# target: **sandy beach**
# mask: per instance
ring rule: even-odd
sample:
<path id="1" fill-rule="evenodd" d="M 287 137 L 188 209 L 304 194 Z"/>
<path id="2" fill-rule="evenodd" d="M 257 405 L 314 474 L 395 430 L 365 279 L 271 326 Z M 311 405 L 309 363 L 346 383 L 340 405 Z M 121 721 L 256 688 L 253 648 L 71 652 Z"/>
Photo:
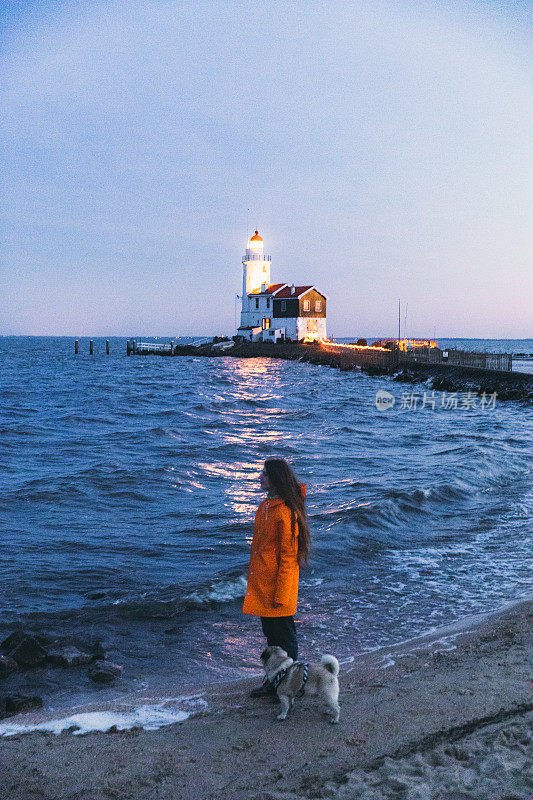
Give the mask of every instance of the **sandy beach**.
<path id="1" fill-rule="evenodd" d="M 527 599 L 490 614 L 466 618 L 421 637 L 360 656 L 341 667 L 341 721 L 336 727 L 330 724 L 313 698 L 303 697 L 285 722 L 276 721 L 277 706 L 270 700 L 250 700 L 247 693 L 256 680 L 206 688 L 199 711 L 181 722 L 150 730 L 137 728 L 73 735 L 72 731 L 17 733 L 0 739 L 2 800 L 204 800 L 221 797 L 237 800 L 294 800 L 327 797 L 351 800 L 529 800 L 533 795 L 531 647 L 533 600 Z M 31 727 L 47 718 L 43 716 L 20 715 L 11 721 Z"/>

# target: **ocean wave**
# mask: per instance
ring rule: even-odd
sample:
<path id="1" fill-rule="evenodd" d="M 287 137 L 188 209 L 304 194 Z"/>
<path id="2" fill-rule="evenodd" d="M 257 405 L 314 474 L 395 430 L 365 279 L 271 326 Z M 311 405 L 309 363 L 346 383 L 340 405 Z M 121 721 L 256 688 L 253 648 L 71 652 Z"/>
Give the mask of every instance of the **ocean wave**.
<path id="1" fill-rule="evenodd" d="M 407 506 L 422 507 L 426 501 L 436 501 L 444 503 L 448 503 L 463 499 L 470 498 L 474 491 L 473 487 L 467 484 L 456 481 L 455 483 L 445 483 L 425 488 L 416 488 L 412 490 L 401 490 L 389 489 L 385 490 L 385 496 L 389 498 L 394 499 L 406 504 Z"/>
<path id="2" fill-rule="evenodd" d="M 102 589 L 88 593 L 86 599 L 94 602 L 91 615 L 98 614 L 104 616 L 115 615 L 123 619 L 136 620 L 161 619 L 171 619 L 189 611 L 211 609 L 216 605 L 230 603 L 245 596 L 247 579 L 243 571 L 233 575 L 222 575 L 200 583 L 196 586 L 168 586 L 139 593 L 133 592 L 125 593 L 117 589 Z"/>
<path id="3" fill-rule="evenodd" d="M 454 484 L 442 484 L 431 487 L 410 489 L 412 490 L 388 488 L 380 490 L 381 497 L 377 500 L 362 502 L 317 513 L 312 515 L 312 521 L 328 529 L 341 524 L 353 523 L 362 527 L 377 528 L 384 526 L 390 530 L 398 526 L 405 526 L 412 515 L 431 515 L 435 514 L 434 504 L 449 504 L 469 500 L 473 493 L 472 487 L 458 482 Z M 355 486 L 361 486 L 356 481 Z"/>
<path id="4" fill-rule="evenodd" d="M 40 503 L 57 504 L 62 506 L 84 502 L 90 497 L 89 493 L 84 489 L 72 483 L 55 488 L 23 487 L 17 490 L 3 493 L 2 500 L 5 503 L 16 501 Z"/>
<path id="5" fill-rule="evenodd" d="M 77 735 L 114 730 L 122 731 L 138 728 L 150 731 L 185 720 L 196 713 L 205 712 L 208 708 L 208 704 L 201 694 L 166 699 L 157 703 L 140 705 L 130 710 L 112 710 L 86 711 L 63 717 L 53 718 L 40 722 L 17 723 L 12 721 L 0 722 L 0 737 L 8 737 L 37 731 L 57 734 L 68 732 Z"/>
<path id="6" fill-rule="evenodd" d="M 226 580 L 222 579 L 209 584 L 184 596 L 183 601 L 188 607 L 203 608 L 210 605 L 214 602 L 221 603 L 229 602 L 244 597 L 246 591 L 247 579 L 244 575 L 240 575 L 234 578 Z"/>

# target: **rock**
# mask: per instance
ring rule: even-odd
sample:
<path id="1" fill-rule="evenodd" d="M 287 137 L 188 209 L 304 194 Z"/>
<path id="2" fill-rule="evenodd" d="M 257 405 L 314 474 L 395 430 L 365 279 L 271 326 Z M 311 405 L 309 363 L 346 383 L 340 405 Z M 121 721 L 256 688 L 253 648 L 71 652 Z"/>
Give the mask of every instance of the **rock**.
<path id="1" fill-rule="evenodd" d="M 39 643 L 35 637 L 29 635 L 25 635 L 22 639 L 8 654 L 10 658 L 14 659 L 18 665 L 26 667 L 32 667 L 37 666 L 45 661 L 47 654 L 43 647 Z"/>
<path id="2" fill-rule="evenodd" d="M 121 676 L 123 672 L 123 667 L 108 661 L 97 661 L 88 669 L 88 675 L 91 680 L 98 683 L 108 683 Z"/>
<path id="3" fill-rule="evenodd" d="M 23 630 L 17 630 L 12 633 L 5 639 L 0 643 L 0 647 L 3 651 L 8 653 L 21 643 L 21 642 L 27 635 Z"/>
<path id="4" fill-rule="evenodd" d="M 6 714 L 9 715 L 31 710 L 42 708 L 43 704 L 41 696 L 29 696 L 18 694 L 10 695 L 5 698 Z"/>
<path id="5" fill-rule="evenodd" d="M 18 665 L 16 661 L 10 657 L 4 655 L 0 655 L 0 678 L 4 678 L 13 672 L 18 669 Z"/>
<path id="6" fill-rule="evenodd" d="M 93 655 L 80 651 L 76 646 L 66 646 L 64 647 L 48 651 L 47 660 L 52 664 L 64 667 L 71 667 L 89 664 L 93 659 Z"/>
<path id="7" fill-rule="evenodd" d="M 91 644 L 90 649 L 92 656 L 93 661 L 106 661 L 106 652 L 101 642 L 97 640 Z"/>

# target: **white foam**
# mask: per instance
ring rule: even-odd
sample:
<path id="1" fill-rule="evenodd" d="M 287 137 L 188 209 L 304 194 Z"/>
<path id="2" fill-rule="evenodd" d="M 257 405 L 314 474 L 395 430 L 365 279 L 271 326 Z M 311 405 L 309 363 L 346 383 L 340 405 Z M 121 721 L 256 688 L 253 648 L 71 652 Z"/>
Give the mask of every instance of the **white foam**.
<path id="1" fill-rule="evenodd" d="M 315 578 L 301 579 L 300 582 L 300 586 L 309 587 L 316 587 L 322 585 L 324 579 L 320 577 Z"/>
<path id="2" fill-rule="evenodd" d="M 183 721 L 199 710 L 205 710 L 208 706 L 207 702 L 199 696 L 172 699 L 156 704 L 149 704 L 136 707 L 129 711 L 96 711 L 74 714 L 65 718 L 51 719 L 43 722 L 22 724 L 13 722 L 0 723 L 0 736 L 9 736 L 37 731 L 51 732 L 57 734 L 72 728 L 72 734 L 78 735 L 94 732 L 105 732 L 114 727 L 121 731 L 130 729 L 134 727 L 140 727 L 146 730 L 156 730 L 164 726 Z M 181 708 L 168 707 L 168 703 L 177 703 L 185 700 L 190 710 L 185 711 Z"/>
<path id="3" fill-rule="evenodd" d="M 247 579 L 242 575 L 232 580 L 221 581 L 212 585 L 211 587 L 195 591 L 184 597 L 184 600 L 196 602 L 200 604 L 210 601 L 224 602 L 243 597 L 246 591 Z"/>

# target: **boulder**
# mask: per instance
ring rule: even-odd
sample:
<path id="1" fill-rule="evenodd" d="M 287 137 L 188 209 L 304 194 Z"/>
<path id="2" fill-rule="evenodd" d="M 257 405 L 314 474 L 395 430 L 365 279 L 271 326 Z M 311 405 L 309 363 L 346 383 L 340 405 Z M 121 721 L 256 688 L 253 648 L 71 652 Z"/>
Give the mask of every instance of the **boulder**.
<path id="1" fill-rule="evenodd" d="M 28 711 L 40 708 L 44 705 L 40 696 L 28 696 L 20 694 L 15 694 L 6 696 L 5 701 L 5 714 L 8 715 L 16 714 L 24 711 Z"/>
<path id="2" fill-rule="evenodd" d="M 10 657 L 4 655 L 0 655 L 0 678 L 4 678 L 13 672 L 18 669 L 18 665 L 16 661 Z"/>
<path id="3" fill-rule="evenodd" d="M 3 651 L 8 653 L 14 649 L 27 635 L 24 631 L 18 630 L 13 632 L 5 639 L 0 643 L 0 647 Z"/>
<path id="4" fill-rule="evenodd" d="M 63 647 L 49 650 L 47 654 L 47 660 L 52 664 L 64 667 L 72 667 L 85 665 L 93 661 L 93 655 L 80 651 L 76 646 L 65 646 Z"/>
<path id="5" fill-rule="evenodd" d="M 106 651 L 100 640 L 97 640 L 90 644 L 89 649 L 92 655 L 92 661 L 106 661 Z"/>
<path id="6" fill-rule="evenodd" d="M 26 634 L 22 639 L 13 649 L 8 652 L 9 657 L 17 662 L 18 666 L 31 667 L 37 666 L 45 661 L 47 654 L 43 647 L 39 643 L 35 637 Z"/>
<path id="7" fill-rule="evenodd" d="M 90 679 L 97 683 L 109 683 L 122 675 L 123 671 L 123 667 L 108 661 L 97 661 L 89 667 L 88 674 Z"/>

